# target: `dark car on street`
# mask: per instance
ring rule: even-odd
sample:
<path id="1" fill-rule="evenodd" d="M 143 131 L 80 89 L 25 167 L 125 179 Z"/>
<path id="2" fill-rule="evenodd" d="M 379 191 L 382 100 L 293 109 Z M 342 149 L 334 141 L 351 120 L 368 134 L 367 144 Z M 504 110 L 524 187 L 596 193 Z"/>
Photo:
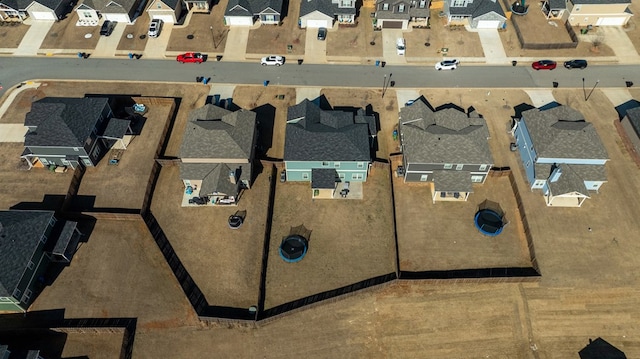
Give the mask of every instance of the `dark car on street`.
<path id="1" fill-rule="evenodd" d="M 549 60 L 541 60 L 533 63 L 532 64 L 532 68 L 536 70 L 552 70 L 556 68 L 557 64 L 555 61 Z"/>
<path id="2" fill-rule="evenodd" d="M 577 68 L 582 69 L 586 68 L 588 64 L 586 60 L 578 59 L 574 59 L 576 60 L 572 60 L 564 62 L 564 67 L 568 69 L 573 69 Z"/>

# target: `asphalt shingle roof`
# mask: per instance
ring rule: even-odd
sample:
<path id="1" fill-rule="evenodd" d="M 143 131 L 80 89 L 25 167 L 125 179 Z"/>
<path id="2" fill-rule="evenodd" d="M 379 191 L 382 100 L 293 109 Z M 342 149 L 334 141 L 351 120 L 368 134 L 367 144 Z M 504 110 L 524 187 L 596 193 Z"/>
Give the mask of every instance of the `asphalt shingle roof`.
<path id="1" fill-rule="evenodd" d="M 123 119 L 111 118 L 108 122 L 106 127 L 102 134 L 102 136 L 113 138 L 117 138 L 122 139 L 126 133 L 129 128 L 131 121 Z"/>
<path id="2" fill-rule="evenodd" d="M 369 123 L 356 123 L 352 113 L 337 111 L 324 111 L 306 98 L 301 104 L 289 107 L 287 116 L 288 122 L 286 126 L 284 160 L 290 161 L 371 161 L 369 135 Z M 290 122 L 299 118 L 298 123 Z"/>
<path id="3" fill-rule="evenodd" d="M 225 16 L 250 16 L 257 15 L 269 9 L 273 10 L 278 14 L 282 13 L 283 0 L 229 0 L 228 4 L 225 11 Z"/>
<path id="4" fill-rule="evenodd" d="M 247 160 L 253 158 L 253 140 L 256 129 L 256 113 L 248 110 L 241 110 L 233 112 L 211 104 L 207 104 L 202 107 L 194 110 L 189 115 L 188 122 L 184 133 L 180 151 L 180 158 L 242 159 Z"/>
<path id="5" fill-rule="evenodd" d="M 636 136 L 640 137 L 640 107 L 635 107 L 637 108 L 633 108 L 626 111 L 626 116 L 627 116 Z"/>
<path id="6" fill-rule="evenodd" d="M 554 181 L 549 180 L 549 188 L 552 195 L 556 196 L 576 192 L 588 196 L 588 191 L 584 183 L 584 179 L 577 174 L 572 168 L 572 166 L 564 164 L 559 164 L 558 167 L 561 171 L 561 175 Z"/>
<path id="7" fill-rule="evenodd" d="M 434 192 L 466 192 L 471 193 L 473 192 L 471 179 L 471 175 L 469 171 L 436 170 L 433 171 Z"/>
<path id="8" fill-rule="evenodd" d="M 569 165 L 565 164 L 566 166 L 570 166 L 572 171 L 576 173 L 579 177 L 587 181 L 607 181 L 606 166 L 598 165 L 583 165 L 573 164 Z M 548 179 L 551 174 L 552 168 L 552 164 L 542 164 L 536 163 L 534 168 L 535 172 L 535 179 Z"/>
<path id="9" fill-rule="evenodd" d="M 70 2 L 67 0 L 36 0 L 38 1 L 30 0 L 0 0 L 0 4 L 4 4 L 11 8 L 15 10 L 26 10 L 26 8 L 34 2 L 38 3 L 52 10 L 57 9 L 61 4 Z"/>
<path id="10" fill-rule="evenodd" d="M 116 0 L 118 1 L 110 0 L 83 0 L 83 4 L 87 6 L 104 14 L 113 13 L 124 13 L 132 15 L 135 11 L 139 4 L 139 0 Z"/>
<path id="11" fill-rule="evenodd" d="M 11 296 L 14 290 L 17 286 L 27 265 L 39 243 L 54 215 L 54 211 L 27 211 L 9 210 L 7 211 L 0 211 L 0 264 L 0 296 L 5 297 Z"/>
<path id="12" fill-rule="evenodd" d="M 301 0 L 300 11 L 300 15 L 301 17 L 309 14 L 315 11 L 317 11 L 331 17 L 332 19 L 335 15 L 342 14 L 356 14 L 356 10 L 355 7 L 349 8 L 340 8 L 338 3 L 334 3 L 330 0 Z"/>
<path id="13" fill-rule="evenodd" d="M 312 169 L 312 174 L 311 189 L 335 189 L 336 178 L 338 178 L 337 171 L 334 169 L 325 169 L 320 168 L 316 169 Z"/>
<path id="14" fill-rule="evenodd" d="M 468 3 L 466 7 L 457 7 L 449 6 L 449 13 L 452 15 L 468 15 L 473 17 L 477 17 L 491 12 L 494 12 L 501 16 L 506 18 L 503 10 L 498 0 L 473 0 Z"/>
<path id="15" fill-rule="evenodd" d="M 199 180 L 203 181 L 200 188 L 201 195 L 209 195 L 217 192 L 232 196 L 237 196 L 239 192 L 239 183 L 243 180 L 250 181 L 251 171 L 251 163 L 245 163 L 229 164 L 223 163 L 181 163 L 180 168 L 180 175 L 182 179 Z M 230 171 L 234 171 L 238 178 L 235 185 L 230 180 Z"/>
<path id="16" fill-rule="evenodd" d="M 545 158 L 597 159 L 608 159 L 608 155 L 597 134 L 595 129 L 591 123 L 585 121 L 583 115 L 573 108 L 566 106 L 558 106 L 553 108 L 542 111 L 535 109 L 524 111 L 521 116 L 527 127 L 534 147 L 538 157 Z"/>
<path id="17" fill-rule="evenodd" d="M 108 104 L 108 98 L 57 98 L 47 97 L 33 103 L 30 112 L 26 114 L 25 125 L 31 127 L 36 127 L 35 131 L 28 132 L 25 136 L 25 146 L 83 147 L 86 140 L 96 126 L 103 110 Z"/>
<path id="18" fill-rule="evenodd" d="M 403 147 L 403 155 L 409 163 L 426 163 L 439 164 L 443 163 L 466 164 L 493 164 L 493 160 L 488 143 L 489 134 L 485 120 L 480 117 L 473 117 L 474 113 L 468 115 L 463 112 L 450 108 L 434 112 L 423 101 L 417 101 L 411 105 L 403 107 L 400 111 L 400 130 Z"/>

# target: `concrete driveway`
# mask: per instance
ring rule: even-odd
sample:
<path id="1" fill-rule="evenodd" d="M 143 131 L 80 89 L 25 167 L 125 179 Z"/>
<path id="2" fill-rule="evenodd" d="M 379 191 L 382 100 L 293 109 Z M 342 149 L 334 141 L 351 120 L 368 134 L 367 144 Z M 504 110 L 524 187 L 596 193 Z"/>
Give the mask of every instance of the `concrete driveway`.
<path id="1" fill-rule="evenodd" d="M 406 64 L 405 56 L 398 55 L 396 51 L 396 40 L 399 38 L 403 38 L 403 31 L 400 29 L 382 29 L 383 53 L 383 61 L 385 61 L 389 64 Z"/>
<path id="2" fill-rule="evenodd" d="M 327 41 L 321 41 L 317 39 L 317 34 L 318 30 L 314 28 L 308 28 L 306 31 L 305 49 L 304 58 L 305 63 L 314 63 L 312 64 L 326 63 L 326 47 Z M 327 33 L 327 37 L 332 36 L 338 36 L 337 31 L 331 31 Z"/>
<path id="3" fill-rule="evenodd" d="M 621 27 L 613 26 L 602 26 L 598 28 L 597 36 L 604 35 L 604 41 L 608 46 L 612 48 L 620 63 L 638 63 L 640 60 L 640 56 L 626 33 Z"/>
<path id="4" fill-rule="evenodd" d="M 481 29 L 476 31 L 479 35 L 483 50 L 485 59 L 488 64 L 504 64 L 509 62 L 506 55 L 500 36 L 497 29 Z"/>
<path id="5" fill-rule="evenodd" d="M 234 61 L 244 61 L 246 58 L 246 51 L 249 33 L 252 27 L 244 26 L 231 26 L 227 34 L 227 39 L 224 52 L 223 60 Z"/>
<path id="6" fill-rule="evenodd" d="M 37 21 L 31 21 L 31 23 L 26 22 L 30 27 L 17 48 L 13 55 L 16 56 L 36 56 L 39 49 L 46 36 L 55 22 L 53 21 L 48 21 L 41 20 Z"/>
<path id="7" fill-rule="evenodd" d="M 144 52 L 144 58 L 150 58 L 161 59 L 165 58 L 165 54 L 166 50 L 174 24 L 168 23 L 163 23 L 160 34 L 157 38 L 149 38 L 146 44 Z"/>
<path id="8" fill-rule="evenodd" d="M 119 21 L 110 36 L 101 36 L 95 49 L 92 54 L 93 57 L 114 57 L 120 40 L 126 28 L 127 24 Z"/>

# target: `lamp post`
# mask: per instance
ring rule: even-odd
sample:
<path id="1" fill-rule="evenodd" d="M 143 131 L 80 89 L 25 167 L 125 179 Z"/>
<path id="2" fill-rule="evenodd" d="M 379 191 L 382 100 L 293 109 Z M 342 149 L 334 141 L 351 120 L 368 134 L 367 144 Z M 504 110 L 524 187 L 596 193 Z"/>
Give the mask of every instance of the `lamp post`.
<path id="1" fill-rule="evenodd" d="M 382 98 L 384 98 L 384 96 L 391 82 L 392 73 L 390 73 L 387 81 L 387 76 L 385 73 L 384 75 L 382 91 Z"/>
<path id="2" fill-rule="evenodd" d="M 583 94 L 584 96 L 586 102 L 587 100 L 587 96 L 585 86 L 585 79 L 583 76 L 582 81 Z"/>

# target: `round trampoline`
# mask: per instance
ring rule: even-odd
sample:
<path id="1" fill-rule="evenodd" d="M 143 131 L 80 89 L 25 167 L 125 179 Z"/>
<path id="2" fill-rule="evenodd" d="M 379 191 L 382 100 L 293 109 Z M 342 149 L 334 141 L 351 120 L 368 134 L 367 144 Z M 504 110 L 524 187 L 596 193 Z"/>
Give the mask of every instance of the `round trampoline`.
<path id="1" fill-rule="evenodd" d="M 495 211 L 490 209 L 482 209 L 476 213 L 475 218 L 475 225 L 480 232 L 486 235 L 491 236 L 495 236 L 499 235 L 502 231 L 505 224 L 501 215 Z"/>
<path id="2" fill-rule="evenodd" d="M 279 253 L 281 258 L 285 261 L 289 263 L 294 263 L 299 261 L 303 259 L 306 254 L 308 247 L 308 240 L 303 237 L 299 235 L 292 235 L 283 239 L 279 248 Z"/>

